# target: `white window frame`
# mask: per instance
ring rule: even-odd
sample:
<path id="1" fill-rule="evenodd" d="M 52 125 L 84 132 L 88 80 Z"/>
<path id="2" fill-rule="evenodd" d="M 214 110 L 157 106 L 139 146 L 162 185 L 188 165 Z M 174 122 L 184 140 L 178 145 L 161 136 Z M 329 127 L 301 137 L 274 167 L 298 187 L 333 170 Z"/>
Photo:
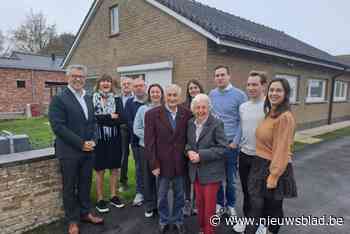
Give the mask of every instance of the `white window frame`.
<path id="1" fill-rule="evenodd" d="M 335 80 L 334 93 L 333 100 L 336 102 L 340 102 L 345 101 L 347 100 L 348 92 L 348 83 L 344 81 L 338 80 L 336 82 Z M 340 95 L 337 96 L 336 92 L 337 86 L 340 86 Z"/>
<path id="2" fill-rule="evenodd" d="M 119 33 L 119 6 L 117 5 L 113 6 L 112 6 L 109 11 L 110 17 L 110 33 L 111 35 L 115 35 Z"/>
<path id="3" fill-rule="evenodd" d="M 325 79 L 319 79 L 315 78 L 313 79 L 309 79 L 307 88 L 308 87 L 307 91 L 306 102 L 309 103 L 325 102 L 326 100 L 326 94 L 327 80 Z M 322 89 L 321 93 L 322 91 L 321 97 L 311 97 L 311 94 L 312 82 L 320 82 L 320 80 L 323 84 Z"/>
<path id="4" fill-rule="evenodd" d="M 275 78 L 282 78 L 287 80 L 290 86 L 294 91 L 290 97 L 290 103 L 292 104 L 296 104 L 298 102 L 299 88 L 299 77 L 295 75 L 281 74 L 277 74 L 276 73 Z"/>

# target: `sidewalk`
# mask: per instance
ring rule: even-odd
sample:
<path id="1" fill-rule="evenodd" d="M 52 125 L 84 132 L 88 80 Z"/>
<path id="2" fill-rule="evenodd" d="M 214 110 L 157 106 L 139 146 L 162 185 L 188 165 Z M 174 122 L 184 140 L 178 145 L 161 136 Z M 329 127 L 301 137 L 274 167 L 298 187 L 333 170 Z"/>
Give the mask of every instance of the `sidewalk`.
<path id="1" fill-rule="evenodd" d="M 326 125 L 310 129 L 303 130 L 299 131 L 296 132 L 295 137 L 295 141 L 303 143 L 310 144 L 317 143 L 322 141 L 323 140 L 314 136 L 316 136 L 324 134 L 338 130 L 343 128 L 350 127 L 350 121 L 342 121 L 344 122 L 340 122 L 329 125 Z"/>

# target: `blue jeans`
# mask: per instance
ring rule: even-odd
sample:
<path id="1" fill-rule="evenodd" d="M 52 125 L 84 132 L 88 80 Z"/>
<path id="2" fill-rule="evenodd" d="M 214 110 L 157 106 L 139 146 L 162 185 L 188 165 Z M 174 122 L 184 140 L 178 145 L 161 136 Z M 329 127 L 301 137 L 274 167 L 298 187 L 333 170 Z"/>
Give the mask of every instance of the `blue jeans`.
<path id="1" fill-rule="evenodd" d="M 158 210 L 160 218 L 159 222 L 161 226 L 162 225 L 171 224 L 183 224 L 184 219 L 183 212 L 183 208 L 185 203 L 184 198 L 184 180 L 182 176 L 170 177 L 164 177 L 160 176 L 159 179 L 158 203 Z M 170 213 L 168 199 L 168 193 L 170 189 L 170 185 L 171 181 L 173 185 L 173 209 L 172 216 Z"/>
<path id="2" fill-rule="evenodd" d="M 145 156 L 143 154 L 142 156 L 142 151 L 140 150 L 140 146 L 136 145 L 131 145 L 132 150 L 135 163 L 136 185 L 136 193 L 141 193 L 143 196 L 144 190 L 143 178 L 142 169 L 141 158 Z"/>
<path id="3" fill-rule="evenodd" d="M 217 204 L 218 204 L 224 207 L 230 206 L 231 207 L 235 207 L 236 198 L 235 191 L 236 178 L 237 164 L 237 158 L 239 153 L 239 149 L 227 149 L 225 153 L 226 161 L 225 160 L 226 180 L 226 185 L 225 190 L 223 183 L 220 187 L 217 196 Z M 225 194 L 226 196 L 226 205 L 225 202 Z"/>

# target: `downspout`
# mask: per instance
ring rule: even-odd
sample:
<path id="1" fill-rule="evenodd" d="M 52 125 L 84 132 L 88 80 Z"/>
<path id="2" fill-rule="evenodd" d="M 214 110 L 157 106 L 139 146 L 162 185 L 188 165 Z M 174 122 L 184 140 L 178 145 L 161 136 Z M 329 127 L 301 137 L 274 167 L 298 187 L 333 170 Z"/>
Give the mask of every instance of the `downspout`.
<path id="1" fill-rule="evenodd" d="M 35 84 L 34 81 L 35 83 L 34 78 L 34 70 L 31 70 L 31 78 L 32 92 L 32 103 L 35 103 Z"/>
<path id="2" fill-rule="evenodd" d="M 329 106 L 328 119 L 327 123 L 328 125 L 332 124 L 332 119 L 333 105 L 334 97 L 334 93 L 336 78 L 337 78 L 345 74 L 346 73 L 346 69 L 345 67 L 343 72 L 342 70 L 342 72 L 335 75 L 331 78 L 331 86 L 330 101 Z"/>

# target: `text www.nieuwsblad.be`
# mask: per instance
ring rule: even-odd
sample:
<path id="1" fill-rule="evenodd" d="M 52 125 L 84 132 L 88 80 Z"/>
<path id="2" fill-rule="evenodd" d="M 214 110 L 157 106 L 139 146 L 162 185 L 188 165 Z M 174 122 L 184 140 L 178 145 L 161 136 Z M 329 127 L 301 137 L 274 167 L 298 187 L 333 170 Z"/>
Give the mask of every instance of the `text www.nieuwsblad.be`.
<path id="1" fill-rule="evenodd" d="M 339 226 L 344 225 L 344 218 L 340 217 L 324 215 L 320 217 L 313 216 L 309 215 L 309 216 L 304 215 L 297 217 L 293 217 L 273 218 L 275 217 L 259 218 L 256 223 L 255 218 L 239 217 L 234 216 L 228 217 L 222 217 L 215 215 L 210 218 L 210 224 L 213 226 L 219 226 L 221 223 L 227 226 L 233 226 L 237 223 L 248 225 L 262 225 L 267 226 L 271 225 L 290 226 Z"/>

